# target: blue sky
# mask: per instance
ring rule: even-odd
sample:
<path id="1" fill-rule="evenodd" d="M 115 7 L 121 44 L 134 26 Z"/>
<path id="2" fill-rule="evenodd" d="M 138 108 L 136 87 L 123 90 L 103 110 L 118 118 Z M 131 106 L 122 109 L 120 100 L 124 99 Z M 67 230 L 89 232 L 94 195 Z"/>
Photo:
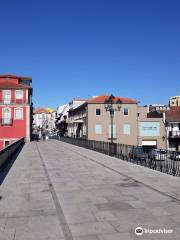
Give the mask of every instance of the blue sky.
<path id="1" fill-rule="evenodd" d="M 180 94 L 180 1 L 176 0 L 56 0 L 33 0 L 29 1 L 19 0 L 0 0 L 0 6 L 1 11 L 0 20 L 1 35 L 0 40 L 0 74 L 11 73 L 19 75 L 32 76 L 33 80 L 34 96 L 33 95 L 34 106 L 43 106 L 56 107 L 67 102 L 75 97 L 84 98 L 105 93 L 138 99 L 142 104 L 153 103 L 167 103 L 170 96 Z"/>

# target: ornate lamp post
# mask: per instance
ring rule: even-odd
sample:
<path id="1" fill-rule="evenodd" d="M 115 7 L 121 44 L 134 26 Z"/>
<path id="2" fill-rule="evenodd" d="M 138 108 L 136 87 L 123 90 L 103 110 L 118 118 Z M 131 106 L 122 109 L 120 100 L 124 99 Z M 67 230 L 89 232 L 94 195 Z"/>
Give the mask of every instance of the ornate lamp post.
<path id="1" fill-rule="evenodd" d="M 111 156 L 115 154 L 116 150 L 115 152 L 114 137 L 113 125 L 114 115 L 115 111 L 120 111 L 121 107 L 121 103 L 122 104 L 120 99 L 116 100 L 116 98 L 111 94 L 107 100 L 105 102 L 105 107 L 106 111 L 109 111 L 111 120 L 111 139 L 110 150 L 110 154 Z"/>

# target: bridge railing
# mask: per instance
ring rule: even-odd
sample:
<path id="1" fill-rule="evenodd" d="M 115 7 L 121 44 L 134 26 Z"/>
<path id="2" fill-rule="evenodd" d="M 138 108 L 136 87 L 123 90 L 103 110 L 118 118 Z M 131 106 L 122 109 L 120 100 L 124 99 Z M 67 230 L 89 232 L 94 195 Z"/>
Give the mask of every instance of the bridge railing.
<path id="1" fill-rule="evenodd" d="M 169 174 L 176 176 L 180 176 L 180 153 L 178 152 L 173 151 L 169 151 L 162 149 L 155 149 L 150 152 L 151 153 L 146 153 L 144 152 L 142 147 L 137 146 L 129 145 L 114 143 L 99 141 L 84 139 L 79 138 L 61 137 L 57 136 L 56 139 L 61 141 L 82 147 L 103 153 L 123 160 L 146 167 Z"/>
<path id="2" fill-rule="evenodd" d="M 17 141 L 4 148 L 4 149 L 0 151 L 0 167 L 9 159 L 13 156 L 13 153 L 14 155 L 16 151 L 23 145 L 25 140 L 23 139 L 25 138 L 22 138 Z"/>

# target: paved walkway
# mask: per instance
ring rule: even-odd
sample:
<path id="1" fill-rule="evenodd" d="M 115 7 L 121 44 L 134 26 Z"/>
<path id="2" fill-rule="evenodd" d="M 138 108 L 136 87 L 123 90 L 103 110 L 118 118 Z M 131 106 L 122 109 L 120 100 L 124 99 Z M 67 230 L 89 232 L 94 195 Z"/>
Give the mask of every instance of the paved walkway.
<path id="1" fill-rule="evenodd" d="M 34 142 L 26 144 L 14 164 L 1 187 L 0 194 L 2 198 L 0 201 L 0 240 L 106 240 L 163 239 L 180 240 L 180 178 L 175 177 L 158 172 L 98 153 L 54 140 L 43 142 Z M 137 236 L 134 232 L 136 227 L 141 227 L 144 229 L 150 229 L 173 230 L 173 232 L 165 234 L 156 233 L 145 233 L 141 236 Z"/>

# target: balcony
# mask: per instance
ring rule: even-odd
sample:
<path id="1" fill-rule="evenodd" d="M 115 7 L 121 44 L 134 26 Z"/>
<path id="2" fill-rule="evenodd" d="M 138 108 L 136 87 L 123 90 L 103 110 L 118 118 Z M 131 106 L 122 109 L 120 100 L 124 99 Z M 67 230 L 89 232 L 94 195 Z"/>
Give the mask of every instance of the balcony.
<path id="1" fill-rule="evenodd" d="M 169 134 L 169 138 L 180 138 L 180 130 L 178 131 L 170 131 Z"/>
<path id="2" fill-rule="evenodd" d="M 24 99 L 11 99 L 9 100 L 5 99 L 1 99 L 0 101 L 0 105 L 11 105 L 18 104 L 16 105 L 21 104 L 25 104 L 24 101 Z"/>
<path id="3" fill-rule="evenodd" d="M 3 126 L 12 126 L 13 124 L 13 118 L 1 118 L 0 120 L 0 124 Z"/>

